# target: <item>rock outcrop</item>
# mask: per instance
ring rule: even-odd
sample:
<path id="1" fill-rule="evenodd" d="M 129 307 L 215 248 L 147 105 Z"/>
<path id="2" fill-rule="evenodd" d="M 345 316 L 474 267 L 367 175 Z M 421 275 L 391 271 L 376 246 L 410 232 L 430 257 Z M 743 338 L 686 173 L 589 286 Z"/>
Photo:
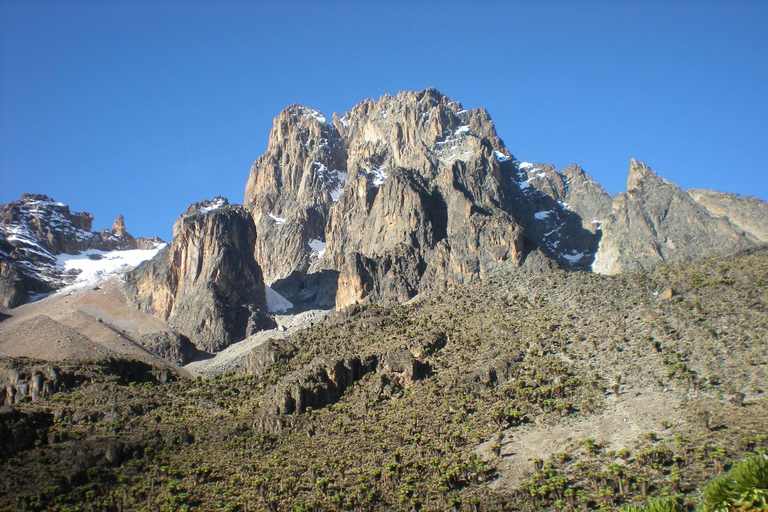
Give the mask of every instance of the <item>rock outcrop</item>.
<path id="1" fill-rule="evenodd" d="M 595 257 L 601 234 L 598 221 L 610 212 L 612 198 L 605 190 L 577 165 L 570 165 L 561 172 L 550 165 L 519 162 L 516 166 L 515 182 L 518 188 L 514 203 L 517 218 L 521 219 L 527 238 L 536 244 L 543 253 L 566 268 L 584 270 L 589 269 Z"/>
<path id="2" fill-rule="evenodd" d="M 658 263 L 678 261 L 688 257 L 692 258 L 708 255 L 726 254 L 755 245 L 755 239 L 724 217 L 716 217 L 679 187 L 663 179 L 642 163 L 632 159 L 627 180 L 627 192 L 617 194 L 612 203 L 612 212 L 601 224 L 602 238 L 592 269 L 599 273 L 612 274 L 651 266 Z"/>
<path id="3" fill-rule="evenodd" d="M 259 375 L 263 373 L 266 368 L 275 363 L 287 361 L 294 357 L 298 351 L 297 347 L 285 340 L 281 339 L 272 339 L 266 341 L 255 348 L 249 353 L 240 369 L 240 373 L 248 375 Z"/>
<path id="4" fill-rule="evenodd" d="M 741 196 L 737 194 L 720 192 L 712 190 L 698 189 L 692 189 L 687 191 L 690 196 L 713 216 L 726 218 L 733 224 L 758 240 L 763 243 L 768 243 L 768 203 L 752 196 Z"/>
<path id="5" fill-rule="evenodd" d="M 487 113 L 483 109 L 466 110 L 458 103 L 432 89 L 418 93 L 401 93 L 396 98 L 385 96 L 378 101 L 364 101 L 339 120 L 340 131 L 347 140 L 347 178 L 343 192 L 331 210 L 327 227 L 325 264 L 341 271 L 337 299 L 337 309 L 368 297 L 376 301 L 406 300 L 418 293 L 464 282 L 493 273 L 500 266 L 518 264 L 522 256 L 522 228 L 513 215 L 511 165 L 503 166 L 497 153 L 505 149 Z"/>
<path id="6" fill-rule="evenodd" d="M 87 250 L 113 251 L 155 247 L 161 240 L 136 239 L 127 232 L 122 214 L 118 217 L 112 230 L 91 231 L 93 216 L 86 212 L 71 212 L 68 206 L 44 195 L 34 194 L 23 194 L 21 199 L 0 206 L 0 306 L 15 307 L 30 299 L 30 294 L 51 292 L 67 284 L 73 276 L 66 275 L 58 264 L 57 255 L 66 254 L 77 254 Z"/>
<path id="7" fill-rule="evenodd" d="M 613 273 L 676 259 L 728 252 L 753 245 L 768 236 L 760 221 L 767 212 L 764 202 L 700 193 L 686 193 L 633 160 L 626 193 L 613 198 L 576 164 L 559 171 L 550 165 L 519 162 L 508 151 L 484 108 L 468 110 L 434 89 L 362 101 L 342 117 L 335 114 L 330 122 L 317 111 L 294 104 L 276 117 L 266 153 L 252 166 L 243 202 L 255 218 L 260 234 L 255 252 L 268 284 L 299 304 L 298 293 L 317 297 L 308 282 L 325 282 L 337 275 L 336 309 L 361 301 L 401 302 L 416 295 L 488 276 L 507 266 L 517 266 L 530 250 L 539 251 L 563 268 Z M 737 204 L 751 210 L 740 215 Z M 307 279 L 324 271 L 324 278 Z"/>
<path id="8" fill-rule="evenodd" d="M 194 204 L 174 223 L 174 240 L 151 260 L 140 265 L 127 275 L 126 295 L 139 309 L 165 320 L 202 350 L 216 352 L 262 328 L 274 326 L 274 322 L 266 315 L 267 308 L 264 284 L 261 270 L 254 257 L 256 231 L 251 214 L 241 206 L 228 205 L 224 198 Z"/>

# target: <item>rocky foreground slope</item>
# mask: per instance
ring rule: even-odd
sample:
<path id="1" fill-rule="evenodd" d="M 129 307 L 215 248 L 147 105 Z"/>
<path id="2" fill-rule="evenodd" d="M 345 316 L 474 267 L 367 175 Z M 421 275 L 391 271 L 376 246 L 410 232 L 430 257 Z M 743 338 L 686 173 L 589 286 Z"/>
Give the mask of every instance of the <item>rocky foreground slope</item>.
<path id="1" fill-rule="evenodd" d="M 401 306 L 357 305 L 304 332 L 259 346 L 248 364 L 249 375 L 190 380 L 153 365 L 116 360 L 61 364 L 5 359 L 1 372 L 4 405 L 0 411 L 0 508 L 64 510 L 76 506 L 101 510 L 157 509 L 246 510 L 518 510 L 611 509 L 663 495 L 677 496 L 689 511 L 700 498 L 702 484 L 745 455 L 768 450 L 766 389 L 768 362 L 768 251 L 758 250 L 734 256 L 697 260 L 612 276 L 549 269 L 539 252 L 527 257 L 541 262 Z"/>

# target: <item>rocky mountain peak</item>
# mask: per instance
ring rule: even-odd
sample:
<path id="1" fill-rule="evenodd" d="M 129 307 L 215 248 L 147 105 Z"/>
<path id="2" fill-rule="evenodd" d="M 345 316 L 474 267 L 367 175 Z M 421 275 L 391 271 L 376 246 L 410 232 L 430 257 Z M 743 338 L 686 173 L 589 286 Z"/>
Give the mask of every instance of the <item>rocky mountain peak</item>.
<path id="1" fill-rule="evenodd" d="M 522 238 L 509 206 L 511 181 L 502 175 L 511 171 L 511 156 L 497 136 L 489 114 L 483 109 L 468 110 L 435 89 L 403 93 L 360 102 L 340 118 L 337 114 L 329 124 L 319 112 L 293 104 L 275 119 L 267 152 L 252 166 L 244 203 L 251 210 L 260 234 L 255 255 L 263 265 L 266 282 L 277 288 L 315 272 L 352 272 L 339 282 L 357 283 L 356 299 L 342 299 L 343 304 L 372 294 L 383 298 L 389 293 L 386 285 L 363 291 L 357 284 L 370 281 L 359 273 L 388 275 L 380 265 L 388 266 L 388 261 L 403 262 L 401 243 L 415 248 L 409 283 L 391 296 L 401 300 L 405 288 L 412 294 L 431 287 L 460 282 L 489 271 L 497 262 L 519 260 Z M 471 251 L 463 256 L 466 236 L 474 240 Z M 452 251 L 450 241 L 452 237 L 462 241 Z M 492 244 L 479 243 L 488 236 Z M 509 162 L 503 172 L 501 162 Z"/>
<path id="2" fill-rule="evenodd" d="M 640 162 L 633 158 L 631 158 L 627 181 L 627 194 L 637 197 L 642 197 L 646 189 L 652 190 L 670 187 L 681 190 L 678 186 L 664 179 L 648 167 L 644 162 Z"/>
<path id="3" fill-rule="evenodd" d="M 752 246 L 755 242 L 744 231 L 724 217 L 716 217 L 678 186 L 662 178 L 643 163 L 632 158 L 629 169 L 626 194 L 617 194 L 613 201 L 610 215 L 601 223 L 602 237 L 597 255 L 592 268 L 595 272 L 612 274 L 639 268 L 646 268 L 655 264 L 708 254 L 724 254 Z"/>

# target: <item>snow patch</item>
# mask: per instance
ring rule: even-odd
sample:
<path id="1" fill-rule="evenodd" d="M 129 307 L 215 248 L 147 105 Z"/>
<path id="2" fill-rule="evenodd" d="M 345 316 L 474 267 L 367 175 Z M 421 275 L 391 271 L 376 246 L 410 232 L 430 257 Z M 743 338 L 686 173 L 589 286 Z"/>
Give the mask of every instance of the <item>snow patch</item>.
<path id="1" fill-rule="evenodd" d="M 505 162 L 511 160 L 511 157 L 508 156 L 498 151 L 494 151 L 494 154 L 498 162 Z"/>
<path id="2" fill-rule="evenodd" d="M 269 213 L 268 216 L 273 220 L 276 225 L 281 225 L 285 223 L 287 221 L 283 218 L 281 218 L 276 216 L 271 213 Z"/>
<path id="3" fill-rule="evenodd" d="M 311 251 L 310 260 L 315 260 L 323 258 L 326 251 L 326 243 L 320 240 L 314 239 L 310 239 L 308 243 Z"/>
<path id="4" fill-rule="evenodd" d="M 222 197 L 217 197 L 210 201 L 208 206 L 204 207 L 199 207 L 198 209 L 200 213 L 206 214 L 219 209 L 227 204 L 227 200 Z"/>
<path id="5" fill-rule="evenodd" d="M 311 117 L 323 125 L 327 122 L 325 117 L 318 111 L 310 108 L 305 107 L 302 109 L 304 117 Z"/>
<path id="6" fill-rule="evenodd" d="M 553 211 L 549 210 L 548 211 L 544 211 L 536 212 L 534 216 L 536 220 L 543 220 L 547 218 L 549 216 L 554 213 Z"/>
<path id="7" fill-rule="evenodd" d="M 384 167 L 373 167 L 369 170 L 365 169 L 360 169 L 364 174 L 372 179 L 371 184 L 375 187 L 380 187 L 386 180 L 388 176 Z"/>
<path id="8" fill-rule="evenodd" d="M 535 165 L 529 162 L 520 162 L 518 165 L 518 167 L 522 170 L 532 169 L 534 166 Z"/>
<path id="9" fill-rule="evenodd" d="M 574 254 L 565 254 L 561 255 L 563 259 L 567 260 L 571 263 L 575 263 L 581 260 L 586 254 L 586 252 L 575 253 L 573 250 Z"/>
<path id="10" fill-rule="evenodd" d="M 326 171 L 327 173 L 327 167 L 323 164 L 319 162 L 313 162 L 312 167 L 322 180 L 325 176 Z"/>
<path id="11" fill-rule="evenodd" d="M 122 274 L 132 269 L 144 261 L 151 259 L 167 244 L 164 243 L 153 249 L 118 250 L 112 251 L 88 250 L 76 255 L 61 254 L 56 257 L 58 266 L 66 273 L 72 274 L 78 273 L 73 283 L 59 291 L 69 291 L 93 285 L 110 276 Z"/>
<path id="12" fill-rule="evenodd" d="M 468 125 L 461 125 L 455 130 L 454 135 L 455 137 L 460 135 L 461 134 L 471 134 L 471 131 Z"/>
<path id="13" fill-rule="evenodd" d="M 336 173 L 337 184 L 334 188 L 329 191 L 333 202 L 338 201 L 343 191 L 347 175 L 347 173 L 342 171 L 332 171 Z"/>
<path id="14" fill-rule="evenodd" d="M 271 313 L 282 313 L 294 307 L 294 305 L 270 287 L 265 285 L 266 298 L 268 311 Z"/>

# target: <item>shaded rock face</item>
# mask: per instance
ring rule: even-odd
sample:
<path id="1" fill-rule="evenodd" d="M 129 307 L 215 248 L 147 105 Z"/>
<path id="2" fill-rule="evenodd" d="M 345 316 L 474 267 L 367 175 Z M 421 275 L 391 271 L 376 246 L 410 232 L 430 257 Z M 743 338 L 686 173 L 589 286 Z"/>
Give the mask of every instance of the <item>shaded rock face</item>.
<path id="1" fill-rule="evenodd" d="M 693 189 L 687 191 L 690 196 L 713 216 L 726 218 L 733 224 L 762 243 L 768 243 L 768 203 L 751 196 L 744 197 L 736 194 L 700 189 Z"/>
<path id="2" fill-rule="evenodd" d="M 188 338 L 176 332 L 168 331 L 161 331 L 151 333 L 143 334 L 138 341 L 145 348 L 151 352 L 161 357 L 178 365 L 182 366 L 192 361 L 196 353 L 195 348 Z"/>
<path id="3" fill-rule="evenodd" d="M 484 109 L 469 110 L 433 89 L 363 101 L 343 116 L 329 122 L 314 110 L 294 105 L 276 117 L 267 152 L 254 163 L 246 188 L 244 205 L 251 210 L 259 228 L 256 257 L 265 269 L 266 281 L 278 290 L 282 280 L 290 280 L 294 289 L 298 277 L 326 269 L 340 272 L 336 304 L 339 308 L 364 299 L 388 302 L 406 300 L 418 293 L 468 281 L 494 273 L 503 266 L 519 264 L 523 255 L 523 226 L 538 226 L 530 235 L 537 240 L 549 230 L 535 215 L 544 208 L 557 210 L 569 233 L 547 251 L 567 268 L 588 268 L 600 235 L 584 228 L 581 217 L 558 203 L 569 192 L 556 171 L 562 189 L 558 195 L 537 194 L 538 205 L 527 205 L 523 173 L 496 133 L 489 115 Z M 589 256 L 581 262 L 573 255 Z"/>
<path id="4" fill-rule="evenodd" d="M 122 214 L 118 217 L 112 231 L 106 230 L 91 232 L 93 216 L 86 212 L 71 212 L 68 206 L 44 195 L 34 194 L 24 194 L 21 199 L 0 206 L 0 306 L 15 307 L 30 299 L 30 293 L 47 293 L 67 284 L 67 278 L 57 266 L 56 254 L 77 254 L 85 250 L 94 249 L 105 251 L 135 249 L 142 245 L 152 248 L 154 243 L 145 239 L 136 239 L 127 232 Z"/>
<path id="5" fill-rule="evenodd" d="M 565 268 L 588 270 L 594 260 L 601 235 L 598 221 L 610 212 L 612 199 L 605 190 L 577 165 L 569 166 L 561 172 L 550 165 L 517 162 L 514 181 L 517 187 L 514 204 L 516 215 L 522 222 L 526 236 L 540 248 L 542 252 Z"/>
<path id="6" fill-rule="evenodd" d="M 385 302 L 406 300 L 418 293 L 464 282 L 493 273 L 501 265 L 517 265 L 522 256 L 522 228 L 513 215 L 511 167 L 498 156 L 504 148 L 486 111 L 481 109 L 467 110 L 433 89 L 417 93 L 401 93 L 395 98 L 386 95 L 377 102 L 365 100 L 339 120 L 340 131 L 347 140 L 347 178 L 344 190 L 331 211 L 326 231 L 325 265 L 341 270 L 336 304 L 339 309 L 364 298 Z"/>
<path id="7" fill-rule="evenodd" d="M 644 164 L 632 159 L 627 182 L 627 193 L 619 193 L 613 200 L 611 212 L 600 225 L 603 234 L 597 255 L 592 267 L 595 272 L 608 274 L 648 267 L 655 264 L 709 255 L 726 254 L 755 245 L 755 239 L 724 217 L 716 217 L 679 187 L 661 178 Z"/>
<path id="8" fill-rule="evenodd" d="M 218 201 L 198 203 L 190 207 L 174 224 L 174 240 L 153 259 L 142 264 L 127 275 L 126 295 L 139 309 L 165 320 L 202 350 L 216 352 L 262 328 L 274 324 L 264 313 L 267 309 L 265 291 L 261 270 L 254 258 L 256 232 L 251 215 L 243 207 L 228 205 L 220 197 Z"/>

